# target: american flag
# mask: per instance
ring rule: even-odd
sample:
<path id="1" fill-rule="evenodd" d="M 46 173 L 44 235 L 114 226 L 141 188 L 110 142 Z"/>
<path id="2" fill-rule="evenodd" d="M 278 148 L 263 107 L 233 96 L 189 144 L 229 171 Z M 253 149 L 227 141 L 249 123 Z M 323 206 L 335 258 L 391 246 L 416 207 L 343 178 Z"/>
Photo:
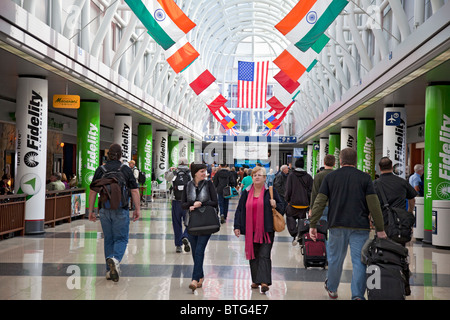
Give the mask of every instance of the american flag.
<path id="1" fill-rule="evenodd" d="M 267 84 L 269 61 L 257 62 L 250 62 L 238 61 L 238 108 L 258 108 L 265 109 L 266 107 Z"/>

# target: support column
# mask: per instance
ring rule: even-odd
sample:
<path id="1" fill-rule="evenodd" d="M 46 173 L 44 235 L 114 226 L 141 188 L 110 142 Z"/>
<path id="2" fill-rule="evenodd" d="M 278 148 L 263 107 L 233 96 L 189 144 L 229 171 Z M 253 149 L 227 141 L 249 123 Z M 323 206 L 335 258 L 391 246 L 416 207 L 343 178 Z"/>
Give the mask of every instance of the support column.
<path id="1" fill-rule="evenodd" d="M 78 187 L 86 189 L 86 200 L 89 196 L 90 186 L 95 171 L 100 163 L 99 159 L 100 143 L 100 105 L 98 101 L 86 100 L 82 100 L 77 115 L 77 167 Z M 88 208 L 88 201 L 86 201 L 86 211 Z"/>
<path id="2" fill-rule="evenodd" d="M 158 182 L 160 190 L 166 190 L 167 184 L 166 186 L 166 181 L 164 177 L 164 173 L 168 170 L 168 132 L 164 130 L 157 130 L 155 134 L 155 147 L 156 163 L 156 167 L 155 174 L 157 183 Z"/>
<path id="3" fill-rule="evenodd" d="M 132 158 L 132 119 L 131 115 L 123 114 L 116 114 L 114 121 L 114 143 L 119 144 L 122 148 L 122 161 L 126 161 L 128 163 Z"/>
<path id="4" fill-rule="evenodd" d="M 173 167 L 177 167 L 180 156 L 179 155 L 179 136 L 177 135 L 171 135 L 169 140 L 168 143 L 168 152 L 169 156 L 168 163 L 168 168 Z"/>
<path id="5" fill-rule="evenodd" d="M 153 137 L 151 124 L 139 124 L 138 129 L 138 134 L 137 157 L 137 166 L 140 171 L 144 173 L 146 177 L 146 181 L 144 187 L 143 196 L 147 198 L 147 200 L 151 199 L 152 166 L 153 144 L 152 137 Z"/>
<path id="6" fill-rule="evenodd" d="M 341 145 L 341 150 L 347 148 L 352 148 L 356 151 L 356 129 L 352 127 L 344 127 L 342 128 L 341 129 L 341 140 L 340 147 Z"/>
<path id="7" fill-rule="evenodd" d="M 375 119 L 359 119 L 357 127 L 357 168 L 362 171 L 368 173 L 371 177 L 373 181 L 375 177 Z"/>
<path id="8" fill-rule="evenodd" d="M 320 140 L 319 161 L 317 170 L 324 166 L 324 159 L 327 154 L 328 154 L 329 150 L 329 138 L 323 138 L 323 136 Z"/>
<path id="9" fill-rule="evenodd" d="M 44 233 L 45 209 L 47 146 L 48 108 L 48 82 L 44 77 L 20 76 L 17 82 L 16 125 L 16 144 L 15 193 L 20 194 L 27 194 L 25 206 L 25 234 L 39 234 Z"/>
<path id="10" fill-rule="evenodd" d="M 306 162 L 307 166 L 307 170 L 306 170 L 308 174 L 312 175 L 313 159 L 313 146 L 312 144 L 308 144 L 307 149 L 307 160 Z"/>
<path id="11" fill-rule="evenodd" d="M 424 185 L 424 237 L 423 242 L 428 243 L 432 243 L 432 231 L 433 227 L 432 204 L 432 200 L 450 200 L 450 101 L 450 83 L 433 83 L 428 86 L 426 91 L 425 114 L 425 124 Z"/>
<path id="12" fill-rule="evenodd" d="M 181 138 L 179 142 L 179 153 L 178 153 L 180 158 L 185 158 L 187 159 L 189 164 L 190 164 L 190 156 L 188 152 L 188 140 L 184 139 L 186 138 Z"/>
<path id="13" fill-rule="evenodd" d="M 329 136 L 329 149 L 328 154 L 334 155 L 335 159 L 335 166 L 332 168 L 336 169 L 340 168 L 339 157 L 340 153 L 341 139 L 341 135 L 337 133 L 331 133 Z"/>
<path id="14" fill-rule="evenodd" d="M 395 106 L 389 106 L 384 108 L 383 137 L 383 151 L 382 156 L 387 156 L 393 162 L 393 173 L 401 178 L 405 179 L 406 175 L 406 133 L 407 129 L 406 116 L 406 110 L 403 105 L 397 105 Z"/>

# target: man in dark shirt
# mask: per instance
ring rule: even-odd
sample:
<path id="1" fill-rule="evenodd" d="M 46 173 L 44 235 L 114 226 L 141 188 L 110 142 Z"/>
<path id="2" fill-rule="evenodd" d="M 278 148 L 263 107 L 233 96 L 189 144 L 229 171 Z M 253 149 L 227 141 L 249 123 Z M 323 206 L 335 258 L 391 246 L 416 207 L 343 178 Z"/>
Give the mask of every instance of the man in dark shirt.
<path id="1" fill-rule="evenodd" d="M 357 153 L 351 147 L 341 150 L 340 157 L 341 168 L 330 173 L 324 178 L 314 203 L 310 220 L 310 235 L 313 240 L 317 239 L 317 230 L 316 225 L 319 220 L 328 201 L 328 223 L 329 227 L 328 250 L 328 272 L 325 287 L 330 298 L 336 299 L 338 296 L 337 291 L 340 281 L 344 261 L 346 257 L 348 247 L 350 245 L 352 266 L 352 281 L 351 285 L 352 299 L 363 300 L 366 287 L 366 267 L 361 261 L 361 251 L 364 244 L 369 237 L 370 227 L 369 214 L 372 215 L 378 238 L 386 238 L 380 204 L 369 175 L 357 169 L 356 165 Z"/>
<path id="2" fill-rule="evenodd" d="M 319 193 L 320 187 L 325 176 L 332 172 L 333 172 L 333 168 L 336 160 L 334 155 L 327 154 L 324 158 L 324 170 L 323 170 L 314 176 L 314 178 L 311 195 L 310 210 L 309 214 L 311 215 L 315 199 L 316 198 L 318 193 Z M 328 205 L 324 210 L 323 214 L 322 219 L 327 220 L 328 212 Z"/>
<path id="3" fill-rule="evenodd" d="M 408 181 L 393 174 L 393 170 L 392 161 L 387 157 L 382 157 L 380 160 L 379 165 L 381 176 L 373 182 L 375 190 L 378 196 L 381 205 L 383 208 L 383 202 L 379 187 L 381 185 L 388 202 L 391 207 L 401 208 L 406 210 L 406 200 L 408 200 L 408 211 L 412 213 L 415 205 L 415 198 L 417 194 L 416 190 L 410 185 Z M 383 215 L 385 226 L 388 222 L 387 210 L 383 210 Z"/>
<path id="4" fill-rule="evenodd" d="M 213 178 L 213 183 L 216 188 L 217 192 L 220 212 L 221 223 L 225 223 L 227 219 L 229 204 L 229 198 L 224 198 L 223 193 L 225 187 L 227 186 L 236 187 L 236 182 L 233 177 L 227 164 L 221 164 L 219 167 L 219 171 L 217 171 Z"/>
<path id="5" fill-rule="evenodd" d="M 130 219 L 129 214 L 129 208 L 128 204 L 129 198 L 127 198 L 125 203 L 120 202 L 120 206 L 117 210 L 107 208 L 108 204 L 103 208 L 100 209 L 99 214 L 104 236 L 104 250 L 106 261 L 106 279 L 116 282 L 119 280 L 119 264 L 122 259 L 128 244 Z M 131 196 L 135 209 L 133 216 L 133 222 L 140 218 L 140 199 L 138 186 L 132 171 L 128 166 L 125 165 L 120 169 L 125 177 L 127 187 L 131 192 Z M 108 160 L 105 166 L 106 171 L 118 170 L 122 164 L 120 160 L 122 153 L 121 146 L 117 144 L 111 144 L 108 154 Z M 95 222 L 96 218 L 95 214 L 93 210 L 98 193 L 92 189 L 95 185 L 95 181 L 101 179 L 104 173 L 101 167 L 98 167 L 94 174 L 89 195 L 89 220 Z"/>

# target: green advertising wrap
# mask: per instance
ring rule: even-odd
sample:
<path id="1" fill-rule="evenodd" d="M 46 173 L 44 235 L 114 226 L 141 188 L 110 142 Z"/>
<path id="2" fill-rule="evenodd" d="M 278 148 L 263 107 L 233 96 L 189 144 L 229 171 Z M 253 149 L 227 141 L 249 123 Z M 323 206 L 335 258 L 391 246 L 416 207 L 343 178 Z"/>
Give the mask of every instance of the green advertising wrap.
<path id="1" fill-rule="evenodd" d="M 312 176 L 314 177 L 317 172 L 317 171 L 319 168 L 319 156 L 320 146 L 319 142 L 315 142 L 313 143 L 312 160 Z"/>
<path id="2" fill-rule="evenodd" d="M 359 119 L 357 127 L 357 168 L 362 171 L 368 173 L 371 177 L 373 181 L 375 177 L 375 119 Z"/>
<path id="3" fill-rule="evenodd" d="M 77 116 L 77 167 L 78 187 L 86 189 L 86 200 L 88 197 L 90 188 L 89 187 L 96 170 L 100 164 L 99 158 L 100 144 L 100 104 L 96 101 L 81 101 Z M 88 207 L 89 203 L 86 203 L 86 207 Z"/>
<path id="4" fill-rule="evenodd" d="M 171 135 L 169 138 L 168 146 L 169 152 L 169 168 L 178 166 L 179 156 L 179 136 L 175 135 Z"/>
<path id="5" fill-rule="evenodd" d="M 329 136 L 328 154 L 334 155 L 335 159 L 335 164 L 334 169 L 338 169 L 340 167 L 339 160 L 341 138 L 340 134 L 335 133 L 331 133 Z"/>
<path id="6" fill-rule="evenodd" d="M 432 231 L 433 227 L 432 208 L 432 200 L 450 200 L 450 84 L 431 84 L 426 91 L 425 122 L 424 183 L 424 237 L 423 242 L 432 243 Z"/>
<path id="7" fill-rule="evenodd" d="M 146 177 L 146 181 L 144 185 L 143 195 L 147 197 L 151 195 L 152 157 L 152 137 L 153 139 L 152 130 L 152 124 L 139 124 L 138 129 L 138 136 L 137 159 L 137 166 L 140 171 L 144 173 Z"/>

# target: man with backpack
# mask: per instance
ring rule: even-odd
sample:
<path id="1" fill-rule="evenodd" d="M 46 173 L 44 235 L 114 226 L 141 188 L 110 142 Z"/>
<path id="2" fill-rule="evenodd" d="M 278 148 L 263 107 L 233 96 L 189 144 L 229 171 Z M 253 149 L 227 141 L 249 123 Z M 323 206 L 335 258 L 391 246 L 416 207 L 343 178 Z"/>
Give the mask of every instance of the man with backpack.
<path id="1" fill-rule="evenodd" d="M 289 174 L 286 183 L 285 200 L 287 204 L 286 213 L 286 222 L 287 228 L 292 237 L 294 237 L 292 245 L 297 245 L 298 241 L 297 237 L 298 233 L 298 220 L 306 218 L 306 213 L 308 212 L 311 196 L 311 192 L 313 184 L 313 178 L 303 169 L 304 165 L 304 158 L 298 158 L 295 163 L 295 170 L 292 170 Z"/>
<path id="2" fill-rule="evenodd" d="M 128 244 L 130 219 L 128 205 L 130 194 L 135 208 L 133 215 L 133 222 L 140 218 L 140 207 L 139 192 L 136 180 L 131 170 L 126 164 L 122 164 L 120 160 L 122 153 L 121 145 L 116 144 L 112 144 L 109 149 L 108 156 L 106 164 L 96 169 L 90 186 L 89 201 L 89 220 L 95 222 L 97 217 L 93 211 L 97 194 L 100 194 L 99 203 L 99 215 L 104 237 L 104 252 L 106 260 L 106 279 L 118 282 L 120 273 L 119 264 L 122 259 Z"/>
<path id="3" fill-rule="evenodd" d="M 229 205 L 229 198 L 224 198 L 224 191 L 225 187 L 235 187 L 237 182 L 234 178 L 227 164 L 220 164 L 219 167 L 219 171 L 214 175 L 213 179 L 213 183 L 216 188 L 218 198 L 220 213 L 221 223 L 225 223 L 227 218 Z"/>
<path id="4" fill-rule="evenodd" d="M 186 228 L 183 232 L 183 222 L 186 218 L 186 210 L 183 210 L 181 206 L 181 199 L 182 193 L 188 182 L 192 179 L 190 171 L 188 167 L 188 160 L 184 158 L 180 158 L 178 162 L 178 168 L 171 167 L 165 174 L 165 179 L 172 182 L 173 193 L 172 204 L 172 220 L 174 235 L 174 240 L 177 254 L 182 252 L 181 246 L 184 245 L 184 251 L 189 253 L 190 249 Z"/>

